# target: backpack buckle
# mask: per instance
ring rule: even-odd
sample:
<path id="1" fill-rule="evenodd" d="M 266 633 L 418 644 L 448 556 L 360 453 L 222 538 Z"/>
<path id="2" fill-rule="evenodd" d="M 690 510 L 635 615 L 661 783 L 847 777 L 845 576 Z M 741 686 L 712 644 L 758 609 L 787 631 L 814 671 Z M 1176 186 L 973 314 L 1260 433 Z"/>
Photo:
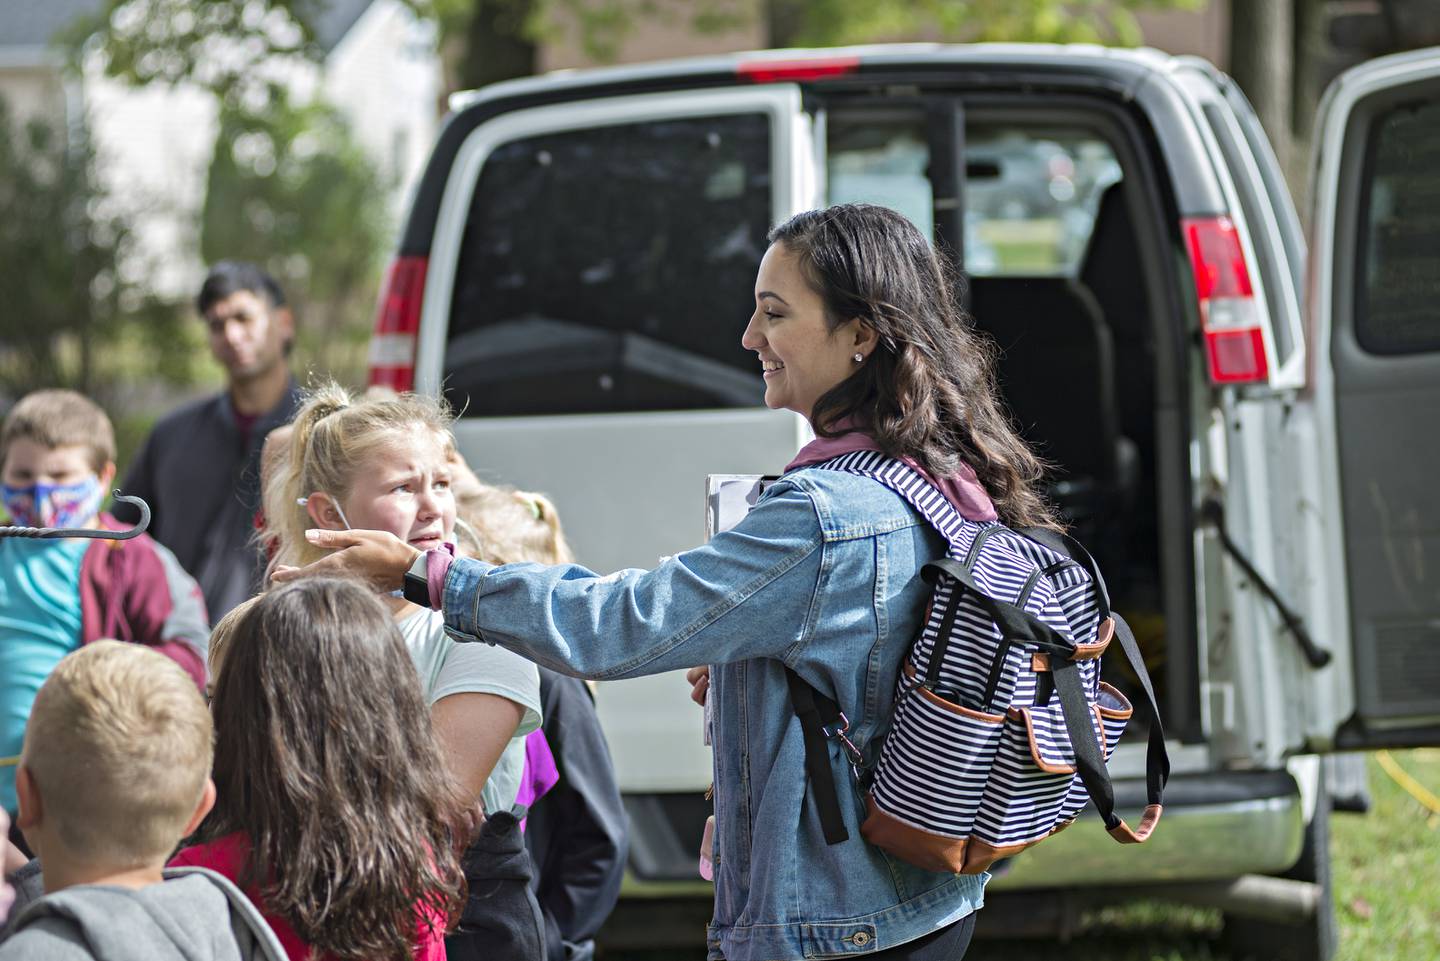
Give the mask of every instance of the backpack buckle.
<path id="1" fill-rule="evenodd" d="M 863 760 L 863 756 L 857 747 L 846 736 L 849 726 L 848 717 L 841 711 L 837 720 L 830 724 L 821 724 L 821 731 L 827 739 L 837 740 L 843 747 L 853 765 L 860 765 Z"/>

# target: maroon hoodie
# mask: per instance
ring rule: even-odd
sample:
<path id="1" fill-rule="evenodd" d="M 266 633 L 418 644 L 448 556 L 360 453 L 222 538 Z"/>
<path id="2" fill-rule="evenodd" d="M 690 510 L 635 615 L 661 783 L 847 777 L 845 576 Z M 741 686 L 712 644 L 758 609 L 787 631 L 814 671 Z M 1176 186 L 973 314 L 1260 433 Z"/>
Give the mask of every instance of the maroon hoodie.
<path id="1" fill-rule="evenodd" d="M 206 676 L 205 652 L 208 642 L 208 620 L 199 587 L 168 550 L 144 533 L 128 541 L 94 540 L 82 557 L 79 583 L 82 615 L 81 645 L 103 638 L 147 644 L 179 663 L 204 691 Z M 106 529 L 123 530 L 127 527 L 108 514 L 101 514 L 98 522 Z"/>

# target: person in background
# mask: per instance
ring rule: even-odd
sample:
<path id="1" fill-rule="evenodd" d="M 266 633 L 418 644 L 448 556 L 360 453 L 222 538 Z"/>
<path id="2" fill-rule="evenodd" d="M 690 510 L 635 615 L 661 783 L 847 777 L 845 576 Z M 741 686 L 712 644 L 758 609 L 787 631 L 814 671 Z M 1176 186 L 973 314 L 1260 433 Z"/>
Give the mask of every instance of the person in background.
<path id="1" fill-rule="evenodd" d="M 136 645 L 101 640 L 67 656 L 54 670 L 37 695 L 18 777 L 20 808 L 18 822 L 43 862 L 42 896 L 17 909 L 8 936 L 0 948 L 0 961 L 284 961 L 283 951 L 268 925 L 229 881 L 205 870 L 165 870 L 165 861 L 179 841 L 203 819 L 216 798 L 210 775 L 213 723 L 193 683 L 171 660 Z"/>
<path id="2" fill-rule="evenodd" d="M 208 623 L 201 592 L 170 551 L 143 534 L 131 540 L 0 538 L 0 747 L 0 760 L 19 755 L 28 716 L 42 683 L 66 654 L 104 637 L 150 645 L 182 666 L 198 689 L 204 686 Z M 36 527 L 124 529 L 114 518 L 99 511 L 115 474 L 113 429 L 107 415 L 93 402 L 74 391 L 46 390 L 24 396 L 0 425 L 0 524 Z M 0 807 L 16 812 L 15 765 L 0 763 Z"/>
<path id="3" fill-rule="evenodd" d="M 196 306 L 206 326 L 211 354 L 225 369 L 226 389 L 172 411 L 155 425 L 124 477 L 122 492 L 143 498 L 152 508 L 151 535 L 172 550 L 200 584 L 211 616 L 219 618 L 258 589 L 263 563 L 252 539 L 254 518 L 260 502 L 260 452 L 268 431 L 290 420 L 299 404 L 299 391 L 289 369 L 288 358 L 294 338 L 294 320 L 278 283 L 260 267 L 247 262 L 223 261 L 212 266 L 201 287 Z M 115 515 L 129 524 L 139 517 L 132 506 L 120 505 Z"/>
<path id="4" fill-rule="evenodd" d="M 264 594 L 227 625 L 211 709 L 215 719 L 215 806 L 188 845 L 172 858 L 171 865 L 210 868 L 238 884 L 271 924 L 291 961 L 444 961 L 444 931 L 463 900 L 464 884 L 457 859 L 458 841 L 468 831 L 467 800 L 455 791 L 432 732 L 430 718 L 403 640 L 384 606 L 364 588 L 348 580 L 312 579 Z"/>
<path id="5" fill-rule="evenodd" d="M 536 871 L 531 882 L 546 924 L 546 961 L 585 961 L 595 956 L 595 936 L 616 905 L 624 875 L 628 846 L 628 825 L 612 761 L 589 686 L 584 681 L 541 667 L 539 671 L 543 726 L 528 741 L 533 773 L 544 786 L 531 806 L 524 836 Z M 555 507 L 544 495 L 475 483 L 458 495 L 457 551 L 495 565 L 526 562 L 562 564 L 574 561 Z"/>

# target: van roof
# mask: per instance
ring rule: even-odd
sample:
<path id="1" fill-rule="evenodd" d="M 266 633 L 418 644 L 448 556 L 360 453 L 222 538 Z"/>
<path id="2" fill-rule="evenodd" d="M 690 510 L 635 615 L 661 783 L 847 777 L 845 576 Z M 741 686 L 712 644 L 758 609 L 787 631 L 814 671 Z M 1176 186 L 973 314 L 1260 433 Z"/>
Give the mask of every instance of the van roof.
<path id="1" fill-rule="evenodd" d="M 552 97 L 567 89 L 579 90 L 594 86 L 618 87 L 667 85 L 689 79 L 734 78 L 744 67 L 770 63 L 799 66 L 807 62 L 852 61 L 859 72 L 924 69 L 947 66 L 973 68 L 986 65 L 1049 72 L 1102 74 L 1129 87 L 1153 73 L 1173 71 L 1188 66 L 1214 68 L 1198 58 L 1174 56 L 1153 48 L 1119 48 L 1090 44 L 991 43 L 964 44 L 908 43 L 810 49 L 762 50 L 595 68 L 557 70 L 542 75 L 504 81 L 476 90 L 453 93 L 448 104 L 454 113 L 481 103 L 516 97 L 543 95 Z"/>

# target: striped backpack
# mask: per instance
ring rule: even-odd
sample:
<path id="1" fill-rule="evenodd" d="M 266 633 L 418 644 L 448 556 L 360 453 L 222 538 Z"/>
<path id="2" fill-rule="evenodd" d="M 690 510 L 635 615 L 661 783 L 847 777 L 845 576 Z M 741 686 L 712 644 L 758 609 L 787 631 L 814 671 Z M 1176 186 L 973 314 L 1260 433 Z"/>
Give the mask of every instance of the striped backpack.
<path id="1" fill-rule="evenodd" d="M 947 539 L 947 557 L 926 566 L 920 575 L 934 587 L 924 625 L 901 669 L 891 721 L 877 764 L 863 771 L 860 754 L 843 734 L 848 723 L 838 705 L 789 672 L 790 693 L 805 736 L 807 769 L 828 844 L 847 840 L 830 765 L 828 740 L 837 740 L 848 753 L 868 792 L 868 814 L 860 829 L 866 840 L 905 861 L 931 871 L 975 874 L 1065 828 L 1091 800 L 1112 837 L 1129 844 L 1144 841 L 1158 824 L 1169 764 L 1151 683 L 1129 627 L 1110 609 L 1105 585 L 1089 554 L 1068 536 L 1046 529 L 1013 530 L 996 522 L 970 522 L 913 469 L 873 451 L 839 456 L 819 466 L 869 477 L 894 490 Z M 1148 805 L 1134 830 L 1116 815 L 1107 763 L 1133 711 L 1127 698 L 1100 678 L 1100 656 L 1116 636 L 1144 692 L 1149 724 L 1147 767 Z"/>

